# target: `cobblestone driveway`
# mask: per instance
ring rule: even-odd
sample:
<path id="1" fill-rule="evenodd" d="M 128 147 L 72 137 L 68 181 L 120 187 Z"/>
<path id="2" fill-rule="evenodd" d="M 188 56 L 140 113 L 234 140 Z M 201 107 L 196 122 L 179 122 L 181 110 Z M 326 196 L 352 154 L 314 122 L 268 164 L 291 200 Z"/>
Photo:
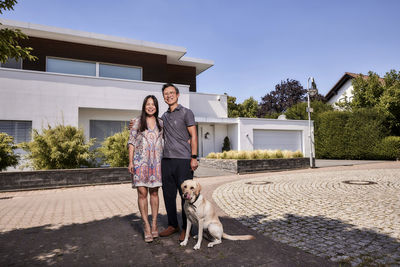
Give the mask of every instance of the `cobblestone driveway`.
<path id="1" fill-rule="evenodd" d="M 400 169 L 382 169 L 380 170 L 361 170 L 303 173 L 279 175 L 261 175 L 248 179 L 222 185 L 214 191 L 213 198 L 222 210 L 242 223 L 276 240 L 337 262 L 349 262 L 353 265 L 365 264 L 370 265 L 400 265 Z M 342 183 L 350 180 L 350 184 Z M 359 181 L 370 181 L 371 183 Z"/>

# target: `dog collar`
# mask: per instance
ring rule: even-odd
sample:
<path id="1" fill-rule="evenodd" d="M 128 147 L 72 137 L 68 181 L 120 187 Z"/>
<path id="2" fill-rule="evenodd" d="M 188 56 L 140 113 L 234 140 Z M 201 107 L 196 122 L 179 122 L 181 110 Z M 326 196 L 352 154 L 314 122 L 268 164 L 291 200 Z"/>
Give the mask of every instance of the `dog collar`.
<path id="1" fill-rule="evenodd" d="M 193 206 L 197 200 L 198 200 L 200 196 L 200 192 L 196 197 L 194 202 L 191 203 Z"/>
<path id="2" fill-rule="evenodd" d="M 192 203 L 188 203 L 196 210 L 197 207 L 194 205 L 197 200 L 199 199 L 200 195 L 201 194 L 198 194 L 195 199 Z"/>

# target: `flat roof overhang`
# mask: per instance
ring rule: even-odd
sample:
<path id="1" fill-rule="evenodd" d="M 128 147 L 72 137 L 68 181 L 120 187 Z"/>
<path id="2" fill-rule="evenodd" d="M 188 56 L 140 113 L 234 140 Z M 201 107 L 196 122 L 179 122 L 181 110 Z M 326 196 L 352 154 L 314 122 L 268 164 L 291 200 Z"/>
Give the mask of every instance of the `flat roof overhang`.
<path id="1" fill-rule="evenodd" d="M 196 76 L 214 65 L 212 60 L 192 58 L 184 56 L 187 53 L 186 48 L 177 46 L 170 45 L 132 39 L 101 34 L 74 30 L 36 24 L 25 22 L 11 20 L 0 18 L 0 28 L 5 28 L 18 29 L 29 36 L 56 40 L 91 45 L 113 48 L 154 54 L 167 55 L 167 64 L 172 64 L 184 66 L 196 67 Z"/>

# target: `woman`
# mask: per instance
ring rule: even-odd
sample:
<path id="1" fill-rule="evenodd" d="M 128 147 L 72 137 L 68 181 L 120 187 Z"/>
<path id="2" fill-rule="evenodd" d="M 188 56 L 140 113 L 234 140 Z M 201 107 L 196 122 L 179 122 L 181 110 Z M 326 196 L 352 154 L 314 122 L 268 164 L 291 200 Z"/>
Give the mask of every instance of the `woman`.
<path id="1" fill-rule="evenodd" d="M 148 95 L 143 102 L 141 116 L 133 120 L 133 125 L 131 129 L 128 143 L 129 149 L 129 164 L 128 168 L 132 178 L 132 187 L 137 188 L 138 196 L 138 204 L 144 227 L 144 238 L 145 242 L 152 242 L 154 238 L 159 236 L 157 225 L 157 218 L 159 206 L 158 189 L 162 186 L 161 173 L 161 161 L 163 145 L 163 125 L 162 120 L 158 118 L 159 108 L 157 98 L 152 95 Z M 147 197 L 149 191 L 150 197 L 150 203 L 152 215 L 152 221 L 151 228 L 148 217 L 148 202 Z"/>

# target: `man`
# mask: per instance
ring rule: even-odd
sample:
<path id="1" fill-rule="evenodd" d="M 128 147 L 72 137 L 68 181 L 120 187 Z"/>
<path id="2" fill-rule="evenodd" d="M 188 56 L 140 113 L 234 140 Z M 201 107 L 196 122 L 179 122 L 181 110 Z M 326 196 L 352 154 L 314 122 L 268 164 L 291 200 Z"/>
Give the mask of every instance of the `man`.
<path id="1" fill-rule="evenodd" d="M 161 166 L 162 170 L 162 186 L 165 205 L 167 211 L 168 223 L 168 227 L 160 233 L 161 237 L 169 236 L 179 231 L 178 219 L 177 218 L 176 197 L 177 189 L 182 197 L 180 185 L 186 180 L 193 179 L 193 172 L 198 168 L 197 155 L 197 135 L 193 111 L 178 104 L 179 93 L 179 89 L 170 82 L 162 86 L 162 91 L 165 103 L 170 107 L 162 116 L 164 127 L 164 144 L 163 157 Z M 182 206 L 182 220 L 183 222 L 182 231 L 179 238 L 180 242 L 184 240 L 186 227 L 186 215 L 183 208 L 184 200 L 181 198 Z"/>

